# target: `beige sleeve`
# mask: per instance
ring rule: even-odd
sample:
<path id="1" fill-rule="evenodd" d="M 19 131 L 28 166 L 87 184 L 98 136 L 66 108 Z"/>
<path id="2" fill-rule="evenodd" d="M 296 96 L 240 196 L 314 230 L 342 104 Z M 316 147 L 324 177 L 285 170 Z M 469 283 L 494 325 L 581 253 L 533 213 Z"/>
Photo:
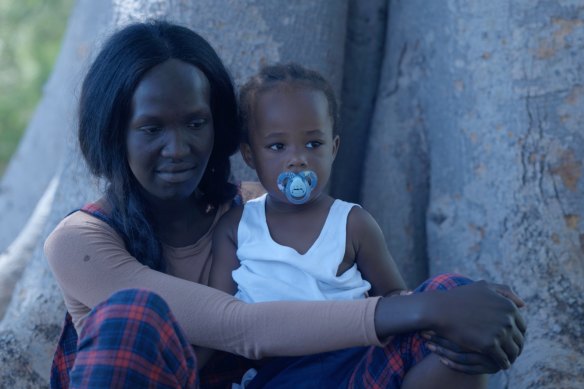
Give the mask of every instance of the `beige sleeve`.
<path id="1" fill-rule="evenodd" d="M 112 228 L 105 223 L 79 211 L 67 218 L 54 230 L 45 243 L 45 253 L 53 273 L 67 300 L 92 308 L 118 290 L 129 288 L 145 288 L 157 293 L 167 302 L 191 344 L 222 350 L 254 358 L 302 355 L 364 345 L 381 345 L 374 328 L 374 315 L 377 298 L 351 301 L 303 302 L 277 302 L 253 304 L 246 304 L 223 292 L 201 285 L 155 271 L 141 264 L 125 250 L 122 240 Z"/>

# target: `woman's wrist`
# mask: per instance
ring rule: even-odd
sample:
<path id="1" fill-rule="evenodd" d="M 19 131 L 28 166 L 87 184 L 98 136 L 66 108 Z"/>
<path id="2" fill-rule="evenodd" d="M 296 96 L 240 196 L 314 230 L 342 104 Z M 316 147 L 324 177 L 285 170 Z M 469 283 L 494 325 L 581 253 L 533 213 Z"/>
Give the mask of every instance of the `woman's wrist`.
<path id="1" fill-rule="evenodd" d="M 435 293 L 431 292 L 425 293 L 417 293 L 406 295 L 394 295 L 390 297 L 384 297 L 380 299 L 377 305 L 375 313 L 375 327 L 377 335 L 380 339 L 385 339 L 391 336 L 403 333 L 432 329 L 436 326 L 432 301 Z"/>

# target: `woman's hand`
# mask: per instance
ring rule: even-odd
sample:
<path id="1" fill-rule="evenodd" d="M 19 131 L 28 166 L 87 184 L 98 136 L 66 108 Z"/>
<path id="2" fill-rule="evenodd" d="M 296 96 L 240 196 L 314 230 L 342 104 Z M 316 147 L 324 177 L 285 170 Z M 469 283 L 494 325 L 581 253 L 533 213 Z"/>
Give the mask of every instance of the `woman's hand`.
<path id="1" fill-rule="evenodd" d="M 442 356 L 453 361 L 452 368 L 456 364 L 462 366 L 464 361 L 469 360 L 468 365 L 476 365 L 479 360 L 484 360 L 468 354 L 468 352 L 481 354 L 490 358 L 501 369 L 508 369 L 523 349 L 524 337 L 526 325 L 518 310 L 518 306 L 525 305 L 508 287 L 480 281 L 472 284 L 455 288 L 445 292 L 430 293 L 431 297 L 437 300 L 432 306 L 430 314 L 435 316 L 435 325 L 434 329 L 437 335 L 433 339 L 433 343 L 441 348 Z M 492 369 L 492 365 L 487 363 L 486 370 Z M 450 347 L 454 343 L 458 348 Z M 442 338 L 449 342 L 440 341 Z M 465 350 L 466 354 L 459 351 Z"/>
<path id="2" fill-rule="evenodd" d="M 525 302 L 508 286 L 503 284 L 499 284 L 487 282 L 488 287 L 507 298 L 513 302 L 517 308 L 521 308 L 525 306 Z"/>
<path id="3" fill-rule="evenodd" d="M 454 343 L 444 338 L 439 336 L 433 331 L 423 331 L 422 336 L 429 341 L 427 344 L 433 353 L 439 355 L 442 362 L 449 367 L 467 374 L 490 374 L 498 372 L 501 368 L 493 359 L 486 355 L 465 350 Z M 525 302 L 506 285 L 491 283 L 486 283 L 489 288 L 507 298 L 513 302 L 517 308 L 521 308 L 525 306 Z M 518 345 L 520 349 L 517 357 L 521 352 L 523 347 Z M 510 363 L 515 362 L 511 358 Z"/>
<path id="4" fill-rule="evenodd" d="M 442 363 L 451 368 L 466 374 L 494 374 L 502 369 L 495 363 L 493 359 L 488 356 L 479 353 L 466 351 L 462 349 L 454 343 L 446 339 L 439 336 L 432 331 L 425 331 L 421 334 L 427 341 L 427 346 L 431 351 L 439 356 Z"/>
<path id="5" fill-rule="evenodd" d="M 397 296 L 381 299 L 377 307 L 375 318 L 375 324 L 378 336 L 382 339 L 396 334 L 422 330 L 430 330 L 435 332 L 437 337 L 432 338 L 433 343 L 440 348 L 438 354 L 442 356 L 449 366 L 459 370 L 478 373 L 507 369 L 522 351 L 526 326 L 517 308 L 524 303 L 509 288 L 495 284 L 488 284 L 484 280 L 445 291 L 430 291 L 404 296 Z"/>

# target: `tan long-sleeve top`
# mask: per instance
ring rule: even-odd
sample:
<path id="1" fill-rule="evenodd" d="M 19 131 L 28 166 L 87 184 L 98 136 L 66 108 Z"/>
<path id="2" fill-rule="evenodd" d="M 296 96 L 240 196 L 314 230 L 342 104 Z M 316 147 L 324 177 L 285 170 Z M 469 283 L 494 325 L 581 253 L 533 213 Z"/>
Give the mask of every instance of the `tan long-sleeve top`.
<path id="1" fill-rule="evenodd" d="M 163 246 L 167 270 L 167 274 L 153 270 L 139 263 L 125 248 L 122 238 L 106 223 L 83 212 L 75 212 L 63 220 L 50 235 L 45 244 L 45 255 L 65 298 L 65 303 L 78 331 L 82 328 L 84 320 L 91 309 L 117 291 L 126 288 L 143 288 L 151 290 L 164 298 L 191 343 L 195 345 L 231 352 L 255 359 L 270 356 L 295 356 L 365 345 L 381 345 L 374 328 L 374 313 L 378 298 L 344 301 L 244 303 L 227 294 L 206 286 L 212 261 L 211 245 L 212 231 L 219 217 L 229 208 L 226 204 L 218 210 L 216 219 L 208 233 L 193 245 L 178 248 Z"/>

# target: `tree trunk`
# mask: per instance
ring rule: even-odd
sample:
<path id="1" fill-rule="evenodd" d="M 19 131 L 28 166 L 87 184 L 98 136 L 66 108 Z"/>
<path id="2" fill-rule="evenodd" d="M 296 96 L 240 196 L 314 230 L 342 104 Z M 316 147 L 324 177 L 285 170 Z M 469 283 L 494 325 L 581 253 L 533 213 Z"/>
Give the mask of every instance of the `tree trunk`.
<path id="1" fill-rule="evenodd" d="M 423 109 L 420 105 L 420 94 L 423 87 L 418 81 L 424 70 L 427 53 L 420 46 L 414 33 L 419 27 L 419 10 L 407 2 L 390 1 L 387 32 L 379 86 L 365 162 L 364 180 L 361 189 L 363 206 L 374 215 L 385 234 L 388 246 L 408 285 L 413 288 L 428 276 L 427 266 L 425 224 L 428 190 L 426 134 L 428 124 L 424 119 Z M 430 8 L 429 3 L 421 9 Z"/>
<path id="2" fill-rule="evenodd" d="M 375 101 L 379 83 L 386 31 L 388 0 L 370 0 L 366 1 L 350 0 L 349 5 L 343 79 L 340 100 L 340 147 L 334 165 L 333 173 L 331 179 L 331 194 L 335 197 L 348 201 L 359 203 L 361 198 L 362 175 Z"/>
<path id="3" fill-rule="evenodd" d="M 428 215 L 428 250 L 432 273 L 454 270 L 479 278 L 511 284 L 528 303 L 524 313 L 528 323 L 528 336 L 523 354 L 502 380 L 502 386 L 512 388 L 584 388 L 584 222 L 584 184 L 581 179 L 584 138 L 582 134 L 584 97 L 584 6 L 566 2 L 538 2 L 524 1 L 449 2 L 447 7 L 430 6 L 425 0 L 403 3 L 404 9 L 418 16 L 416 26 L 408 35 L 425 54 L 422 71 L 416 83 L 420 90 L 418 97 L 427 131 L 430 166 L 430 205 Z"/>

